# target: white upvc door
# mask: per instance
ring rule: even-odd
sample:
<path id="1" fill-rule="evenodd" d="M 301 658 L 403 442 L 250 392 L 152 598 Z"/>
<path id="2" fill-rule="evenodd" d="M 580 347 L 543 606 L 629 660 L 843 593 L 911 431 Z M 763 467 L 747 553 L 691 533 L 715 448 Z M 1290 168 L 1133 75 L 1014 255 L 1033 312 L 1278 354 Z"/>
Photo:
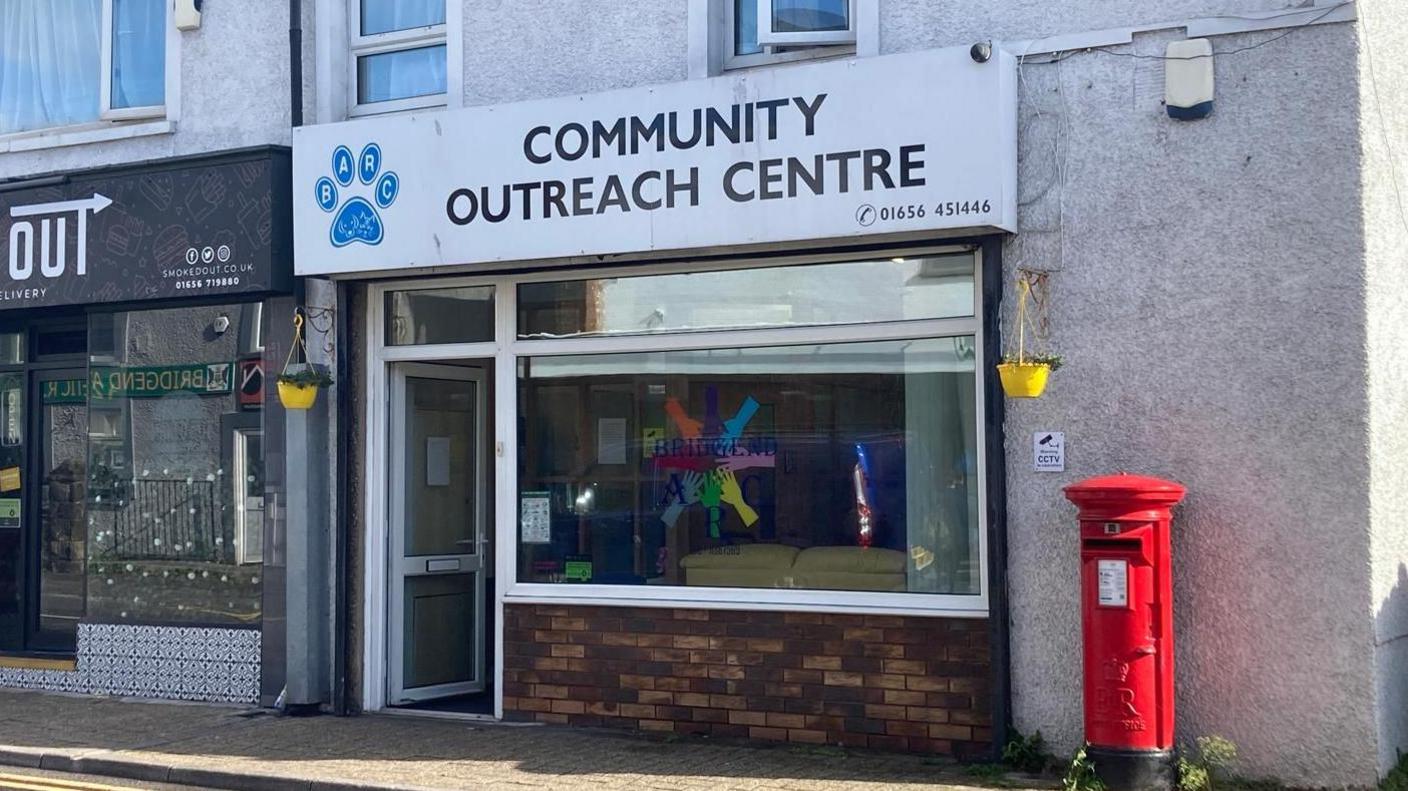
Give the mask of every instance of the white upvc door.
<path id="1" fill-rule="evenodd" d="M 399 705 L 485 690 L 485 626 L 487 486 L 484 453 L 486 422 L 485 372 L 477 368 L 399 362 L 391 367 L 388 608 L 388 704 Z"/>

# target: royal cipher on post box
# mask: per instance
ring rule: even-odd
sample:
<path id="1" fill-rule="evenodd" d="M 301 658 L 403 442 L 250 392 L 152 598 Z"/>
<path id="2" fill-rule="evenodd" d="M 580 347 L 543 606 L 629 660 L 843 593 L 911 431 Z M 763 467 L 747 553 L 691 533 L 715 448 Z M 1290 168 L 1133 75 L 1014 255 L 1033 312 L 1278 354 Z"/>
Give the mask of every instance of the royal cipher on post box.
<path id="1" fill-rule="evenodd" d="M 1084 719 L 1088 753 L 1097 774 L 1112 791 L 1168 789 L 1173 783 L 1174 718 L 1171 535 L 1172 507 L 1184 498 L 1185 487 L 1169 481 L 1123 473 L 1090 479 L 1065 488 L 1066 497 L 1079 508 L 1081 555 L 1081 598 L 1084 651 Z"/>

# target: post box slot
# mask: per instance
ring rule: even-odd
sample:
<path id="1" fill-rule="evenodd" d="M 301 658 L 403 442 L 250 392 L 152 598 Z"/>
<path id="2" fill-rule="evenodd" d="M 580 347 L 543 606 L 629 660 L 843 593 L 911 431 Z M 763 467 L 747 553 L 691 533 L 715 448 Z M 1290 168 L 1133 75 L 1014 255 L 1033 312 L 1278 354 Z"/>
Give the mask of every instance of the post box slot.
<path id="1" fill-rule="evenodd" d="M 1142 543 L 1136 538 L 1091 538 L 1083 539 L 1083 547 L 1098 549 L 1106 549 L 1138 551 Z"/>

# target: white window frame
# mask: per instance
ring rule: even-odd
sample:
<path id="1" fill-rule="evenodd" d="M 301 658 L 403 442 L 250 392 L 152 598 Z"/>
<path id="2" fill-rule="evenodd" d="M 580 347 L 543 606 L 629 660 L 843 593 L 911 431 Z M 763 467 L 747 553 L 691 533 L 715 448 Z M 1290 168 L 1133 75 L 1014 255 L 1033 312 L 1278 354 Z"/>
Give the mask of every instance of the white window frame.
<path id="1" fill-rule="evenodd" d="M 162 118 L 166 116 L 166 103 L 169 90 L 169 79 L 163 94 L 163 104 L 125 108 L 112 108 L 114 0 L 102 0 L 102 11 L 100 65 L 102 76 L 100 87 L 99 118 L 105 121 L 127 121 L 141 119 Z M 167 49 L 172 46 L 170 31 L 175 29 L 173 17 L 174 3 L 164 2 L 165 18 L 163 30 L 167 32 Z M 167 56 L 164 68 L 169 71 L 172 62 Z"/>
<path id="2" fill-rule="evenodd" d="M 124 139 L 145 135 L 166 134 L 174 131 L 180 105 L 181 36 L 174 23 L 172 2 L 164 2 L 165 13 L 164 104 L 144 107 L 111 108 L 113 0 L 102 0 L 100 30 L 100 74 L 98 118 L 94 121 L 28 130 L 0 135 L 0 153 L 25 151 Z"/>
<path id="3" fill-rule="evenodd" d="M 855 44 L 857 23 L 857 0 L 848 0 L 848 28 L 840 31 L 777 32 L 772 30 L 773 5 L 776 0 L 756 0 L 758 44 L 765 46 L 779 46 Z M 730 2 L 729 9 L 734 6 Z"/>
<path id="4" fill-rule="evenodd" d="M 688 0 L 688 74 L 691 79 L 707 78 L 735 70 L 819 59 L 855 56 L 866 57 L 880 54 L 879 19 L 879 0 L 851 0 L 854 42 L 804 47 L 779 52 L 771 45 L 764 44 L 764 52 L 739 55 L 735 48 L 735 0 Z"/>
<path id="5" fill-rule="evenodd" d="M 347 0 L 346 5 L 349 38 L 348 73 L 348 117 L 378 115 L 419 109 L 445 107 L 449 104 L 449 95 L 458 83 L 454 76 L 456 71 L 462 68 L 456 47 L 451 46 L 450 25 L 459 17 L 450 13 L 452 8 L 459 5 L 458 0 L 446 0 L 446 23 L 376 34 L 362 35 L 361 0 Z M 363 104 L 359 102 L 358 65 L 360 58 L 379 54 L 417 49 L 432 46 L 444 46 L 446 55 L 446 92 Z"/>
<path id="6" fill-rule="evenodd" d="M 888 614 L 970 618 L 990 618 L 986 420 L 982 281 L 982 250 L 970 244 L 896 248 L 879 253 L 834 253 L 702 263 L 644 264 L 587 270 L 549 270 L 520 274 L 385 281 L 369 285 L 365 323 L 366 394 L 363 418 L 368 427 L 365 455 L 366 560 L 363 604 L 366 629 L 363 647 L 363 706 L 368 712 L 386 707 L 389 582 L 389 402 L 391 362 L 494 359 L 494 419 L 494 597 L 494 717 L 503 717 L 502 671 L 504 607 L 509 604 L 544 604 L 841 613 Z M 646 351 L 798 345 L 937 338 L 972 335 L 976 362 L 975 403 L 978 504 L 979 589 L 976 595 L 664 586 L 566 585 L 518 582 L 517 469 L 518 361 L 521 357 Z M 974 305 L 971 317 L 739 330 L 699 331 L 544 339 L 518 339 L 517 286 L 528 283 L 758 268 L 956 253 L 970 253 L 974 261 Z M 495 338 L 486 341 L 415 346 L 386 346 L 384 340 L 386 293 L 393 291 L 485 286 L 495 287 Z"/>

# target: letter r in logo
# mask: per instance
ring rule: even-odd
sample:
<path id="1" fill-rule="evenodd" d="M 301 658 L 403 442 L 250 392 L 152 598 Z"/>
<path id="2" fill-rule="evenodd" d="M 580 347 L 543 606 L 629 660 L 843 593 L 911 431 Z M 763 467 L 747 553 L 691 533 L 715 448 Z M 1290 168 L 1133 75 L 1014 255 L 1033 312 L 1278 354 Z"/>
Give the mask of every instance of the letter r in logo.
<path id="1" fill-rule="evenodd" d="M 381 152 L 379 146 L 375 143 L 368 143 L 363 149 L 360 156 L 358 176 L 363 184 L 370 185 L 376 177 L 381 167 Z"/>

